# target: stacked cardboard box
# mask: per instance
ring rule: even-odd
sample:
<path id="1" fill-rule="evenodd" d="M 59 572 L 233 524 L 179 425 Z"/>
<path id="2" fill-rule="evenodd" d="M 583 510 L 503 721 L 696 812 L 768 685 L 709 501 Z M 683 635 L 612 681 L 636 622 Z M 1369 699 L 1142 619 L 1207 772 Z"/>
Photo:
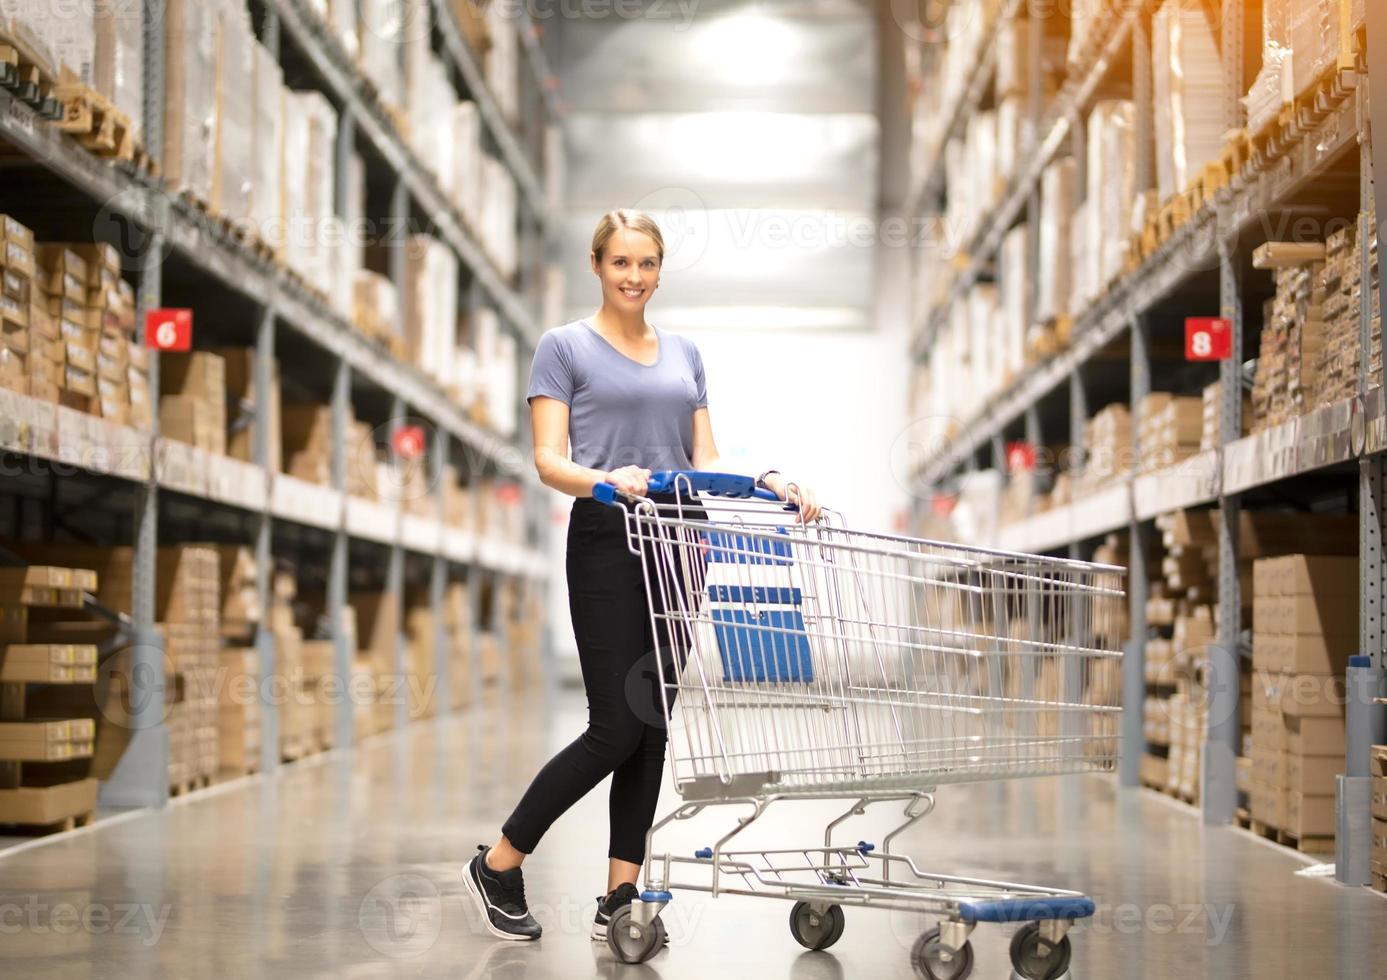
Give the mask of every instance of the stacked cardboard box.
<path id="1" fill-rule="evenodd" d="M 297 478 L 324 485 L 332 484 L 332 414 L 330 406 L 319 404 L 289 404 L 282 406 L 281 432 L 284 472 Z M 346 493 L 367 499 L 378 500 L 376 445 L 371 425 L 349 418 L 346 439 Z"/>
<path id="2" fill-rule="evenodd" d="M 1140 407 L 1139 438 L 1139 469 L 1143 472 L 1158 470 L 1174 465 L 1196 454 L 1199 450 L 1203 416 L 1202 398 L 1179 396 L 1163 392 L 1153 392 L 1144 398 Z"/>
<path id="3" fill-rule="evenodd" d="M 1334 809 L 1335 777 L 1342 769 L 1345 748 L 1343 675 L 1349 657 L 1357 648 L 1357 558 L 1295 555 L 1259 560 L 1254 564 L 1253 665 L 1252 818 L 1297 839 L 1303 849 L 1331 847 L 1335 830 Z"/>
<path id="4" fill-rule="evenodd" d="M 1113 403 L 1098 412 L 1086 423 L 1084 433 L 1084 447 L 1085 465 L 1081 480 L 1081 494 L 1094 491 L 1125 475 L 1132 468 L 1131 449 L 1131 427 L 1130 414 L 1125 404 Z"/>
<path id="5" fill-rule="evenodd" d="M 228 647 L 219 651 L 218 724 L 218 777 L 227 778 L 259 771 L 261 760 L 260 675 L 258 650 L 247 647 Z"/>
<path id="6" fill-rule="evenodd" d="M 1318 309 L 1321 298 L 1314 284 L 1319 272 L 1309 266 L 1277 272 L 1277 295 L 1264 306 L 1264 321 L 1252 395 L 1253 418 L 1252 429 L 1254 433 L 1279 425 L 1304 413 L 1306 406 L 1305 393 L 1313 384 L 1312 368 L 1319 349 L 1319 320 L 1310 325 L 1302 322 L 1298 311 L 1306 309 L 1312 302 Z"/>
<path id="7" fill-rule="evenodd" d="M 1199 0 L 1168 0 L 1154 13 L 1152 25 L 1152 64 L 1154 81 L 1157 188 L 1162 201 L 1185 189 L 1198 176 L 1205 165 L 1219 157 L 1224 145 L 1223 70 L 1213 26 Z"/>
<path id="8" fill-rule="evenodd" d="M 1202 421 L 1199 447 L 1202 452 L 1218 448 L 1221 444 L 1221 412 L 1220 383 L 1216 381 L 1202 389 Z M 1245 436 L 1250 433 L 1253 416 L 1251 394 L 1245 390 L 1242 392 L 1241 435 Z"/>
<path id="9" fill-rule="evenodd" d="M 269 246 L 276 255 L 282 255 L 285 242 L 282 225 L 284 217 L 284 133 L 286 91 L 282 69 L 276 57 L 258 41 L 252 46 L 254 98 L 252 137 L 254 147 L 252 184 L 250 194 L 250 230 L 263 243 Z"/>
<path id="10" fill-rule="evenodd" d="M 262 411 L 262 401 L 257 392 L 255 382 L 255 352 L 253 348 L 226 347 L 215 349 L 212 353 L 223 359 L 226 414 L 226 454 L 240 460 L 255 462 L 254 448 L 256 420 Z M 268 417 L 268 466 L 276 473 L 282 469 L 281 434 L 282 425 L 280 399 L 279 366 L 277 360 L 272 362 L 270 388 L 263 402 L 263 411 Z"/>
<path id="11" fill-rule="evenodd" d="M 227 391 L 225 362 L 222 355 L 208 351 L 165 352 L 160 358 L 160 432 L 162 436 L 189 444 L 212 453 L 225 455 L 227 450 Z"/>
<path id="12" fill-rule="evenodd" d="M 444 598 L 444 623 L 448 657 L 450 709 L 459 709 L 470 703 L 473 693 L 471 652 L 472 648 L 471 627 L 472 620 L 469 594 L 465 583 L 453 581 L 448 584 Z"/>
<path id="13" fill-rule="evenodd" d="M 1352 67 L 1351 42 L 1345 29 L 1349 9 L 1344 0 L 1286 0 L 1286 45 L 1290 50 L 1291 91 L 1295 97 L 1307 93 L 1323 75 L 1342 61 Z"/>
<path id="14" fill-rule="evenodd" d="M 509 170 L 500 160 L 484 154 L 481 163 L 483 198 L 480 220 L 481 245 L 504 278 L 513 279 L 518 267 L 517 211 L 517 188 Z"/>
<path id="15" fill-rule="evenodd" d="M 408 701 L 408 715 L 411 720 L 434 716 L 438 711 L 436 696 L 438 678 L 436 650 L 437 644 L 436 621 L 426 596 L 417 596 L 411 601 L 405 617 L 406 643 L 406 693 Z"/>
<path id="16" fill-rule="evenodd" d="M 357 652 L 352 672 L 371 679 L 362 686 L 368 696 L 355 699 L 355 733 L 359 739 L 385 731 L 394 726 L 396 708 L 407 689 L 406 680 L 397 674 L 395 649 L 400 630 L 401 609 L 389 592 L 358 592 L 351 595 L 350 602 L 355 612 L 357 627 Z M 354 694 L 359 693 L 354 683 Z"/>
<path id="17" fill-rule="evenodd" d="M 1313 408 L 1348 400 L 1358 392 L 1361 341 L 1362 277 L 1361 258 L 1356 225 L 1345 225 L 1328 236 L 1325 245 L 1325 262 L 1320 272 L 1319 291 L 1323 298 L 1322 331 L 1323 338 L 1313 371 L 1314 386 L 1310 400 Z M 1369 364 L 1370 388 L 1381 382 L 1381 336 L 1380 293 L 1373 288 L 1370 334 L 1372 358 Z M 1375 243 L 1370 242 L 1371 281 L 1376 283 L 1377 267 Z M 1374 227 L 1375 216 L 1369 214 L 1370 227 Z"/>
<path id="18" fill-rule="evenodd" d="M 999 280 L 1000 292 L 996 336 L 993 343 L 1000 348 L 997 366 L 1001 374 L 1001 384 L 1005 387 L 1011 386 L 1025 368 L 1025 336 L 1030 323 L 1028 303 L 1033 290 L 1030 275 L 1030 240 L 1028 224 L 1022 223 L 1008 233 L 1003 242 L 999 259 Z"/>
<path id="19" fill-rule="evenodd" d="M 368 337 L 379 340 L 393 347 L 400 336 L 400 306 L 397 290 L 387 277 L 368 270 L 361 270 L 356 274 L 353 286 L 353 323 Z"/>
<path id="20" fill-rule="evenodd" d="M 83 593 L 96 590 L 97 582 L 94 570 L 32 566 L 0 569 L 0 824 L 47 825 L 74 818 L 87 818 L 95 804 L 96 780 L 88 777 L 96 737 L 93 717 L 76 717 L 73 711 L 46 706 L 37 695 L 56 690 L 71 691 L 90 702 L 95 672 L 96 649 L 94 645 L 44 642 L 43 626 L 31 633 L 29 622 L 48 615 L 71 616 L 80 606 Z"/>

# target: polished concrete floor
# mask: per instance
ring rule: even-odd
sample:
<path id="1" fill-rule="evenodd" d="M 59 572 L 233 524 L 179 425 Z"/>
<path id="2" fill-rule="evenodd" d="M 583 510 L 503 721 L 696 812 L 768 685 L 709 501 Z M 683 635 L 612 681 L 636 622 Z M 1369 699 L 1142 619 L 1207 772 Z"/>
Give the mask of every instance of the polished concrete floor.
<path id="1" fill-rule="evenodd" d="M 926 922 L 916 914 L 848 908 L 846 935 L 830 952 L 806 953 L 788 935 L 786 902 L 683 893 L 665 911 L 672 947 L 641 967 L 624 966 L 587 938 L 594 897 L 605 881 L 606 799 L 601 787 L 558 823 L 526 866 L 529 899 L 546 932 L 538 944 L 499 944 L 480 928 L 458 874 L 478 841 L 489 840 L 539 763 L 582 728 L 582 695 L 566 691 L 547 700 L 502 698 L 463 717 L 427 724 L 264 777 L 256 777 L 47 843 L 0 853 L 0 978 L 262 977 L 621 978 L 910 978 L 909 947 Z M 1085 889 L 1099 904 L 1099 914 L 1074 932 L 1074 978 L 1287 978 L 1383 976 L 1387 956 L 1387 899 L 1304 874 L 1306 862 L 1238 831 L 1203 828 L 1195 812 L 1146 792 L 1118 793 L 1109 779 L 1081 778 L 946 789 L 935 813 L 897 844 L 929 869 Z M 766 817 L 755 829 L 768 844 L 810 844 L 821 835 L 823 809 L 811 804 Z M 978 978 L 1006 978 L 1008 929 L 981 927 L 974 935 Z M 668 837 L 676 853 L 712 842 L 729 815 L 706 813 Z M 844 839 L 871 838 L 886 821 L 869 816 L 844 831 Z"/>

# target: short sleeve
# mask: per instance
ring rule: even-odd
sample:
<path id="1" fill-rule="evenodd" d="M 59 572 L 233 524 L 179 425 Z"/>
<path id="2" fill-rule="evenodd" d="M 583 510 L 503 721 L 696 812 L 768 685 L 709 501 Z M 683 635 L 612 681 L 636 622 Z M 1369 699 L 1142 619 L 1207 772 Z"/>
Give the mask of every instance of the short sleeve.
<path id="1" fill-rule="evenodd" d="M 571 406 L 573 397 L 574 385 L 572 366 L 568 350 L 552 330 L 542 335 L 537 345 L 531 368 L 527 394 L 527 402 L 538 396 L 553 398 Z"/>
<path id="2" fill-rule="evenodd" d="M 696 392 L 696 400 L 695 404 L 697 408 L 707 408 L 708 402 L 704 365 L 701 357 L 701 353 L 693 342 L 689 341 L 690 358 Z"/>

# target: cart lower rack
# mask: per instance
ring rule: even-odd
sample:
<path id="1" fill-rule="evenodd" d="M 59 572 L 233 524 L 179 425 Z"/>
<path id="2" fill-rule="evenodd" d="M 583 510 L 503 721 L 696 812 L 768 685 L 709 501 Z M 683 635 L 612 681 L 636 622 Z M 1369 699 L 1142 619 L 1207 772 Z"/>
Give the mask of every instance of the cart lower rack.
<path id="1" fill-rule="evenodd" d="M 598 500 L 624 508 L 629 547 L 642 561 L 653 632 L 658 641 L 659 705 L 670 719 L 669 757 L 673 781 L 685 802 L 653 826 L 648 837 L 642 898 L 614 914 L 607 933 L 611 948 L 624 962 L 643 962 L 662 947 L 660 911 L 677 889 L 791 899 L 790 932 L 807 949 L 825 949 L 842 936 L 846 905 L 913 909 L 941 919 L 914 944 L 912 963 L 924 979 L 961 980 L 972 971 L 971 931 L 979 922 L 1024 922 L 1010 946 L 1014 968 L 1027 980 L 1054 980 L 1069 968 L 1069 924 L 1093 913 L 1093 902 L 1078 892 L 930 873 L 891 849 L 894 838 L 928 814 L 941 784 L 1112 770 L 1118 754 L 1122 570 L 1114 567 L 849 530 L 836 514 L 809 525 L 745 476 L 663 471 L 650 480 L 649 497 L 621 499 L 608 484 L 594 488 Z M 822 845 L 785 849 L 733 849 L 730 844 L 777 802 L 834 799 L 851 800 L 849 810 L 826 826 Z M 715 844 L 688 855 L 653 852 L 655 835 L 670 824 L 725 805 L 747 810 Z M 882 801 L 904 804 L 904 820 L 876 844 L 833 845 L 835 827 Z"/>

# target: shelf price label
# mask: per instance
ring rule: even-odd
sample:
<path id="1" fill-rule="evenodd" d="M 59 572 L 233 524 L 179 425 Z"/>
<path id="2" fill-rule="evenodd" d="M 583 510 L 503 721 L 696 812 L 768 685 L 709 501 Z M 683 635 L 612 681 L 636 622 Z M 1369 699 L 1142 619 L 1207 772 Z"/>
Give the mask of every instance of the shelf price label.
<path id="1" fill-rule="evenodd" d="M 1185 322 L 1185 360 L 1197 362 L 1226 360 L 1232 356 L 1231 323 L 1228 319 L 1219 317 L 1188 317 Z"/>
<path id="2" fill-rule="evenodd" d="M 392 437 L 392 447 L 397 458 L 408 461 L 416 460 L 423 455 L 425 447 L 425 435 L 422 427 L 415 425 L 407 425 L 397 428 Z"/>
<path id="3" fill-rule="evenodd" d="M 1009 472 L 1029 472 L 1034 470 L 1036 466 L 1036 448 L 1032 443 L 1025 441 L 1013 441 L 1008 444 L 1006 450 L 1007 467 Z"/>
<path id="4" fill-rule="evenodd" d="M 191 309 L 170 309 L 151 309 L 146 313 L 145 328 L 145 346 L 158 351 L 187 351 L 191 349 L 193 316 Z"/>

